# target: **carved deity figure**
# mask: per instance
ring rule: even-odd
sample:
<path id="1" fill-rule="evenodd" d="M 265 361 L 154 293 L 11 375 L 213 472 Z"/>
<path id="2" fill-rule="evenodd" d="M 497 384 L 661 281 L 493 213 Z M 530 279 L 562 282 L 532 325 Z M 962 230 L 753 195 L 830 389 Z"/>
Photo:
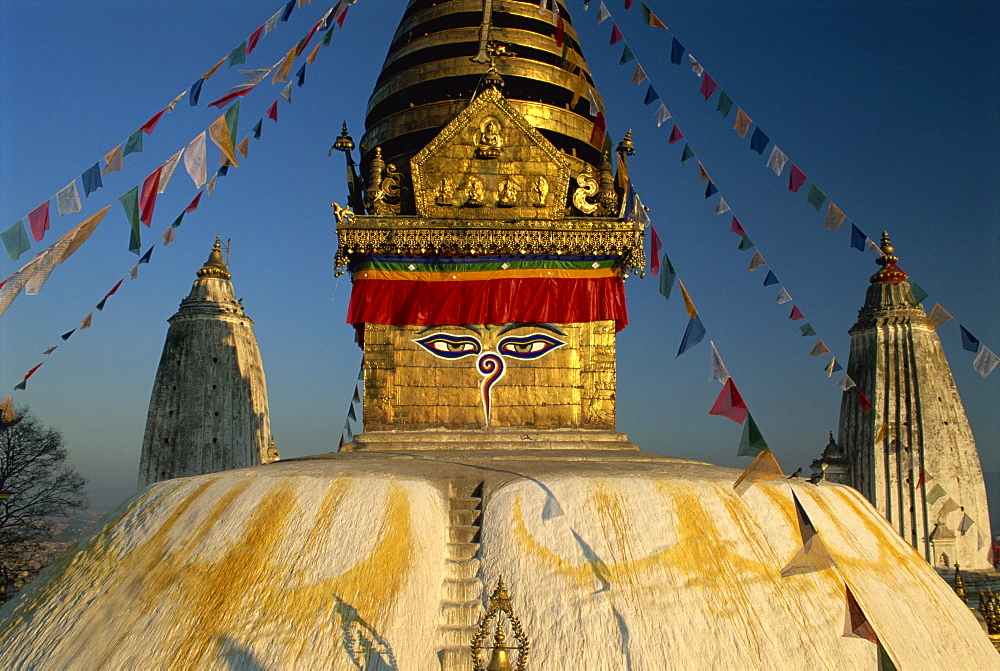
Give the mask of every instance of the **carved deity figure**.
<path id="1" fill-rule="evenodd" d="M 536 207 L 544 207 L 546 204 L 546 199 L 549 189 L 549 185 L 546 179 L 542 176 L 537 176 L 534 180 L 532 186 L 533 197 L 532 204 Z"/>
<path id="2" fill-rule="evenodd" d="M 451 201 L 454 190 L 453 184 L 449 178 L 443 177 L 436 190 L 436 194 L 435 203 L 440 206 L 449 206 L 453 203 Z"/>
<path id="3" fill-rule="evenodd" d="M 498 193 L 498 200 L 497 205 L 501 207 L 513 207 L 516 203 L 518 192 L 517 184 L 512 179 L 505 179 L 500 185 Z"/>
<path id="4" fill-rule="evenodd" d="M 490 117 L 483 122 L 479 136 L 478 147 L 476 151 L 476 157 L 484 159 L 492 159 L 497 158 L 500 154 L 502 143 L 498 122 Z"/>
<path id="5" fill-rule="evenodd" d="M 470 176 L 468 180 L 466 188 L 467 198 L 465 206 L 470 207 L 477 207 L 482 206 L 485 198 L 485 189 L 482 181 L 477 176 Z"/>

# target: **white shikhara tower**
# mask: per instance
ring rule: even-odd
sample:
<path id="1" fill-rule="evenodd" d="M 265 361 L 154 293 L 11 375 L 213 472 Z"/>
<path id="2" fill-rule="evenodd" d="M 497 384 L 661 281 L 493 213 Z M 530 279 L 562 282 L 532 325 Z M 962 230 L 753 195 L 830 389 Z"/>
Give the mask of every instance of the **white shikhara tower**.
<path id="1" fill-rule="evenodd" d="M 865 413 L 856 388 L 845 391 L 841 405 L 840 436 L 849 464 L 851 482 L 931 564 L 937 567 L 953 566 L 956 562 L 964 568 L 988 568 L 987 554 L 991 532 L 985 487 L 975 442 L 934 322 L 927 317 L 922 307 L 914 302 L 906 274 L 898 267 L 887 233 L 883 232 L 879 262 L 882 268 L 871 277 L 864 305 L 852 330 L 848 374 L 874 406 Z"/>
<path id="2" fill-rule="evenodd" d="M 258 346 L 252 328 L 254 322 L 245 315 L 242 305 L 236 299 L 218 238 L 208 260 L 200 270 L 189 294 L 171 320 L 151 397 L 142 449 L 138 482 L 140 489 L 158 481 L 253 466 L 273 461 L 278 457 L 269 444 L 271 439 L 265 378 Z"/>

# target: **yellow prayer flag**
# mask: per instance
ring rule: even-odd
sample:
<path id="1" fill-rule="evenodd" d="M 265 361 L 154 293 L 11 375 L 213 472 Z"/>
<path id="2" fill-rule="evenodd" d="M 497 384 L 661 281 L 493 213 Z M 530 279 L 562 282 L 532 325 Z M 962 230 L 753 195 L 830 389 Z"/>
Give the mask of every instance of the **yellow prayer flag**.
<path id="1" fill-rule="evenodd" d="M 228 58 L 228 54 L 216 64 L 207 72 L 200 79 L 206 80 L 213 76 L 215 73 Z"/>
<path id="2" fill-rule="evenodd" d="M 734 483 L 734 488 L 741 497 L 753 484 L 784 477 L 783 472 L 770 449 L 764 448 L 755 458 Z"/>
<path id="3" fill-rule="evenodd" d="M 844 221 L 846 217 L 840 208 L 831 201 L 829 203 L 825 226 L 827 230 L 836 231 Z"/>
<path id="4" fill-rule="evenodd" d="M 56 259 L 56 264 L 60 264 L 64 261 L 80 247 L 89 237 L 111 207 L 110 203 L 99 211 L 85 220 L 62 236 L 61 240 L 68 240 L 68 246 L 62 250 L 60 256 Z"/>
<path id="5" fill-rule="evenodd" d="M 103 157 L 106 165 L 105 169 L 100 173 L 103 175 L 115 171 L 119 171 L 123 170 L 123 153 L 121 145 L 120 145 Z"/>
<path id="6" fill-rule="evenodd" d="M 173 227 L 172 225 L 171 227 L 167 228 L 163 235 L 161 237 L 164 241 L 164 246 L 168 246 L 170 243 L 175 241 L 176 239 Z"/>
<path id="7" fill-rule="evenodd" d="M 306 62 L 310 64 L 310 65 L 314 64 L 319 49 L 322 43 L 320 42 L 315 45 L 313 49 L 306 58 Z"/>
<path id="8" fill-rule="evenodd" d="M 831 352 L 822 340 L 820 340 L 814 347 L 809 355 L 816 357 Z"/>
<path id="9" fill-rule="evenodd" d="M 84 330 L 90 328 L 92 324 L 93 312 L 90 312 L 82 321 L 79 330 Z"/>
<path id="10" fill-rule="evenodd" d="M 209 128 L 209 137 L 220 149 L 224 157 L 234 166 L 238 167 L 238 161 L 235 155 L 235 151 L 226 120 L 224 114 L 211 124 Z"/>
<path id="11" fill-rule="evenodd" d="M 934 324 L 935 329 L 947 322 L 953 319 L 952 315 L 938 303 L 935 304 L 928 317 Z"/>
<path id="12" fill-rule="evenodd" d="M 678 278 L 677 282 L 681 289 L 685 307 L 688 317 L 692 319 L 698 315 L 698 312 L 693 302 L 682 281 Z"/>
<path id="13" fill-rule="evenodd" d="M 699 174 L 699 178 L 701 181 L 708 182 L 712 181 L 707 172 L 700 161 L 698 161 Z"/>
<path id="14" fill-rule="evenodd" d="M 284 82 L 288 81 L 292 65 L 295 57 L 296 47 L 293 47 L 285 56 L 280 66 L 278 67 L 272 80 L 272 84 L 280 82 Z"/>
<path id="15" fill-rule="evenodd" d="M 244 157 L 248 157 L 248 147 L 249 135 L 244 137 L 236 147 L 237 151 Z"/>
<path id="16" fill-rule="evenodd" d="M 14 413 L 12 401 L 12 396 L 7 396 L 0 404 L 0 411 L 2 411 L 4 420 L 9 422 L 13 419 Z"/>
<path id="17" fill-rule="evenodd" d="M 739 107 L 735 122 L 733 127 L 737 132 L 741 138 L 744 138 L 752 121 L 752 119 Z"/>
<path id="18" fill-rule="evenodd" d="M 878 442 L 883 440 L 889 436 L 889 432 L 890 428 L 888 424 L 883 422 L 880 427 L 878 432 L 875 437 L 875 441 Z"/>
<path id="19" fill-rule="evenodd" d="M 783 569 L 780 574 L 782 578 L 819 571 L 835 567 L 836 563 L 821 538 L 818 533 L 807 540 Z"/>

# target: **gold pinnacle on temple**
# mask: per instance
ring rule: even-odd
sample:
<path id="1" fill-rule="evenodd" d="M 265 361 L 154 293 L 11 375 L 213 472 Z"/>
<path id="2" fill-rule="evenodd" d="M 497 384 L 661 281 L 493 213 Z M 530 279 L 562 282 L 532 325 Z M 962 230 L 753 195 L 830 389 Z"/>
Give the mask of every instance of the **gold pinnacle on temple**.
<path id="1" fill-rule="evenodd" d="M 891 243 L 887 231 L 882 232 L 880 248 L 881 256 L 874 261 L 881 267 L 870 279 L 870 283 L 880 283 L 878 282 L 897 284 L 909 278 L 896 264 L 900 259 L 893 254 L 895 250 Z"/>
<path id="2" fill-rule="evenodd" d="M 199 279 L 206 278 L 216 278 L 230 280 L 232 275 L 228 272 L 228 266 L 224 261 L 221 252 L 221 236 L 217 236 L 211 252 L 208 259 L 202 268 L 196 272 Z"/>
<path id="3" fill-rule="evenodd" d="M 352 137 L 348 133 L 346 121 L 344 120 L 341 134 L 337 138 L 332 148 L 338 151 L 344 152 L 346 153 L 351 151 L 356 147 Z"/>
<path id="4" fill-rule="evenodd" d="M 629 129 L 622 140 L 619 144 L 616 151 L 620 154 L 624 154 L 626 156 L 631 156 L 635 154 L 635 150 L 633 142 L 631 138 L 631 129 Z"/>

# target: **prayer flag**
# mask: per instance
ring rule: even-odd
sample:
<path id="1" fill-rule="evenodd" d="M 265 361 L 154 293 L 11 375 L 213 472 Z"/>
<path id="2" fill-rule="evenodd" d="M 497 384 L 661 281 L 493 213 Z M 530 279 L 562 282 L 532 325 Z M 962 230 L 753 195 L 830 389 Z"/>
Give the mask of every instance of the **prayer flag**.
<path id="1" fill-rule="evenodd" d="M 565 31 L 565 24 L 561 14 L 556 8 L 556 24 L 554 38 L 557 46 L 562 47 L 564 46 Z M 565 49 L 562 58 L 565 59 Z M 624 49 L 628 49 L 628 45 L 626 44 Z M 623 52 L 623 58 L 625 57 L 624 50 Z"/>
<path id="2" fill-rule="evenodd" d="M 619 41 L 623 39 L 623 35 L 616 23 L 613 23 L 612 33 L 610 39 L 610 44 L 614 45 Z"/>
<path id="3" fill-rule="evenodd" d="M 211 139 L 220 149 L 224 157 L 229 160 L 231 164 L 238 167 L 238 162 L 235 156 L 235 150 L 226 118 L 229 112 L 221 116 L 210 125 L 208 132 Z"/>
<path id="4" fill-rule="evenodd" d="M 625 9 L 629 9 L 632 5 L 633 4 L 633 0 L 625 0 L 624 4 L 625 8 Z"/>
<path id="5" fill-rule="evenodd" d="M 955 511 L 960 510 L 960 506 L 949 496 L 943 503 L 942 507 L 938 513 L 938 517 L 942 517 L 947 515 Z"/>
<path id="6" fill-rule="evenodd" d="M 852 223 L 851 243 L 851 247 L 863 252 L 865 249 L 865 241 L 868 237 Z"/>
<path id="7" fill-rule="evenodd" d="M 980 526 L 978 531 L 977 538 L 977 548 L 980 552 L 984 548 L 985 548 L 989 540 L 989 538 Z"/>
<path id="8" fill-rule="evenodd" d="M 246 61 L 246 50 L 247 42 L 244 41 L 230 52 L 227 58 L 229 68 L 235 65 L 245 63 Z"/>
<path id="9" fill-rule="evenodd" d="M 246 55 L 250 55 L 256 47 L 264 32 L 265 25 L 263 24 L 247 37 L 245 52 Z"/>
<path id="10" fill-rule="evenodd" d="M 784 477 L 784 473 L 771 451 L 757 430 L 758 444 L 763 444 L 763 447 L 751 463 L 743 472 L 735 482 L 734 487 L 740 497 L 754 484 Z M 748 434 L 748 444 L 749 448 L 754 448 L 754 436 L 749 434 L 748 427 L 757 425 L 751 421 L 746 424 L 744 429 Z M 750 456 L 751 452 L 747 450 L 743 456 Z"/>
<path id="11" fill-rule="evenodd" d="M 120 171 L 123 169 L 123 154 L 121 145 L 119 145 L 105 156 L 103 159 L 106 163 L 106 167 L 101 174 L 108 174 L 109 172 Z"/>
<path id="12" fill-rule="evenodd" d="M 202 89 L 205 79 L 200 77 L 189 89 L 189 101 L 191 106 L 197 106 L 199 101 Z"/>
<path id="13" fill-rule="evenodd" d="M 656 100 L 660 98 L 651 85 L 649 85 L 644 100 L 643 104 L 648 105 L 652 103 L 655 99 Z"/>
<path id="14" fill-rule="evenodd" d="M 793 307 L 789 317 L 789 319 L 793 320 L 797 320 L 804 319 L 804 315 L 801 311 L 797 306 L 798 305 L 793 305 Z"/>
<path id="15" fill-rule="evenodd" d="M 826 200 L 826 195 L 818 188 L 814 184 L 810 184 L 810 189 L 808 193 L 807 200 L 814 208 L 818 213 L 821 209 L 823 204 Z"/>
<path id="16" fill-rule="evenodd" d="M 720 196 L 720 200 L 715 209 L 714 214 L 723 214 L 732 210 L 723 197 Z"/>
<path id="17" fill-rule="evenodd" d="M 40 242 L 44 237 L 46 231 L 50 230 L 49 205 L 51 201 L 47 200 L 28 215 L 29 225 L 33 237 L 36 242 Z"/>
<path id="18" fill-rule="evenodd" d="M 184 151 L 184 149 L 181 149 L 168 159 L 163 165 L 159 183 L 158 192 L 161 194 L 165 192 Z"/>
<path id="19" fill-rule="evenodd" d="M 217 172 L 217 176 L 223 176 L 223 177 L 228 175 L 228 170 L 230 166 L 228 162 L 224 165 L 220 166 Z"/>
<path id="20" fill-rule="evenodd" d="M 1000 544 L 994 541 L 991 541 L 990 546 L 990 550 L 988 555 L 988 559 L 989 563 L 995 566 L 1000 563 Z"/>
<path id="21" fill-rule="evenodd" d="M 846 218 L 845 214 L 841 211 L 839 207 L 830 201 L 828 206 L 828 210 L 825 225 L 826 230 L 837 231 Z"/>
<path id="22" fill-rule="evenodd" d="M 57 210 L 60 216 L 63 216 L 80 211 L 82 207 L 78 193 L 75 180 L 56 193 L 57 206 Z"/>
<path id="23" fill-rule="evenodd" d="M 314 25 L 306 36 L 299 44 L 295 56 L 300 56 L 304 52 L 315 33 L 321 26 L 323 21 L 322 19 Z"/>
<path id="24" fill-rule="evenodd" d="M 150 263 L 151 256 L 154 248 L 150 247 L 145 254 L 141 257 L 137 263 L 137 265 L 146 264 Z"/>
<path id="25" fill-rule="evenodd" d="M 966 350 L 974 353 L 979 351 L 980 345 L 980 341 L 968 331 L 965 327 L 959 324 L 963 348 Z"/>
<path id="26" fill-rule="evenodd" d="M 155 128 L 158 122 L 166 110 L 162 110 L 156 114 L 152 117 L 142 126 L 140 128 L 145 134 L 150 135 Z"/>
<path id="27" fill-rule="evenodd" d="M 656 276 L 659 274 L 660 268 L 660 262 L 659 255 L 662 248 L 662 243 L 654 227 L 651 227 L 651 265 L 650 269 L 651 275 Z"/>
<path id="28" fill-rule="evenodd" d="M 598 14 L 596 18 L 596 23 L 599 24 L 612 16 L 602 0 L 599 6 Z"/>
<path id="29" fill-rule="evenodd" d="M 286 5 L 282 11 L 280 19 L 281 22 L 287 22 L 290 16 L 296 5 L 296 0 L 290 0 Z"/>
<path id="30" fill-rule="evenodd" d="M 927 494 L 926 497 L 928 503 L 932 504 L 937 502 L 941 498 L 946 495 L 946 492 L 940 484 L 935 484 Z"/>
<path id="31" fill-rule="evenodd" d="M 709 182 L 706 188 L 705 193 L 705 197 L 706 199 L 719 192 L 713 182 Z"/>
<path id="32" fill-rule="evenodd" d="M 637 64 L 636 68 L 633 75 L 630 79 L 630 82 L 640 85 L 648 79 L 648 78 L 641 65 L 642 64 Z"/>
<path id="33" fill-rule="evenodd" d="M 603 146 L 606 133 L 606 124 L 604 116 L 602 112 L 598 112 L 594 122 L 594 124 L 590 138 L 590 144 L 599 148 Z"/>
<path id="34" fill-rule="evenodd" d="M 689 51 L 688 55 L 691 65 L 692 71 L 696 76 L 700 77 L 704 74 L 704 69 L 691 53 Z"/>
<path id="35" fill-rule="evenodd" d="M 810 353 L 811 356 L 817 357 L 830 352 L 829 348 L 825 344 L 822 340 L 819 340 Z"/>
<path id="36" fill-rule="evenodd" d="M 17 260 L 22 254 L 30 250 L 30 244 L 23 223 L 23 219 L 19 221 L 2 233 L 0 237 L 12 262 Z"/>
<path id="37" fill-rule="evenodd" d="M 756 151 L 760 155 L 762 155 L 765 148 L 770 141 L 758 125 L 755 129 L 751 139 L 750 147 L 752 151 Z"/>
<path id="38" fill-rule="evenodd" d="M 677 276 L 676 272 L 666 253 L 663 253 L 661 261 L 661 272 L 659 278 L 659 292 L 663 295 L 665 299 L 669 300 L 672 289 Z"/>
<path id="39" fill-rule="evenodd" d="M 92 326 L 93 312 L 91 311 L 81 322 L 79 330 L 84 330 L 89 328 Z"/>
<path id="40" fill-rule="evenodd" d="M 716 81 L 707 73 L 705 73 L 703 79 L 700 89 L 700 92 L 706 101 L 710 98 L 712 94 L 716 89 L 718 85 Z"/>
<path id="41" fill-rule="evenodd" d="M 744 235 L 739 245 L 738 246 L 738 250 L 742 251 L 746 251 L 754 247 L 754 244 L 748 235 Z"/>
<path id="42" fill-rule="evenodd" d="M 673 144 L 684 137 L 682 133 L 676 123 L 675 123 L 672 128 L 668 141 L 671 144 Z"/>
<path id="43" fill-rule="evenodd" d="M 118 199 L 125 211 L 131 227 L 131 234 L 129 246 L 129 250 L 138 255 L 141 242 L 139 223 L 139 218 L 138 195 L 139 187 L 136 186 Z"/>
<path id="44" fill-rule="evenodd" d="M 764 280 L 764 286 L 768 286 L 779 283 L 778 279 L 773 271 L 774 270 L 769 270 L 767 275 Z"/>
<path id="45" fill-rule="evenodd" d="M 815 329 L 808 323 L 807 323 L 799 327 L 802 336 L 805 337 L 817 335 Z"/>
<path id="46" fill-rule="evenodd" d="M 741 138 L 744 138 L 752 121 L 750 117 L 740 108 L 738 108 L 735 122 L 733 127 Z"/>
<path id="47" fill-rule="evenodd" d="M 211 196 L 215 189 L 217 180 L 218 174 L 215 174 L 206 184 L 205 189 L 205 193 L 210 196 Z"/>
<path id="48" fill-rule="evenodd" d="M 259 140 L 261 136 L 262 130 L 262 123 L 263 119 L 259 119 L 252 129 L 252 132 L 255 139 Z"/>
<path id="49" fill-rule="evenodd" d="M 746 232 L 740 223 L 735 215 L 732 218 L 730 231 L 746 238 Z"/>
<path id="50" fill-rule="evenodd" d="M 319 43 L 315 45 L 310 53 L 306 58 L 306 62 L 310 64 L 310 65 L 314 65 L 319 50 L 322 45 L 323 44 Z"/>
<path id="51" fill-rule="evenodd" d="M 789 191 L 793 192 L 797 192 L 808 179 L 806 175 L 793 163 L 790 170 L 789 179 Z"/>
<path id="52" fill-rule="evenodd" d="M 600 108 L 596 100 L 593 89 L 588 88 L 589 115 L 596 117 L 600 112 Z"/>
<path id="53" fill-rule="evenodd" d="M 161 236 L 164 241 L 164 246 L 168 246 L 172 241 L 173 243 L 176 239 L 174 231 L 175 226 L 169 226 Z"/>
<path id="54" fill-rule="evenodd" d="M 934 324 L 935 329 L 953 319 L 952 315 L 938 303 L 935 304 L 928 317 Z"/>
<path id="55" fill-rule="evenodd" d="M 675 359 L 702 341 L 706 333 L 699 316 L 696 316 L 690 319 L 677 353 Z"/>
<path id="56" fill-rule="evenodd" d="M 185 214 L 183 211 L 182 213 L 178 215 L 176 219 L 172 223 L 170 228 L 177 228 L 182 224 Z"/>
<path id="57" fill-rule="evenodd" d="M 0 411 L 2 411 L 2 418 L 9 423 L 14 417 L 14 410 L 12 400 L 12 396 L 9 396 L 0 403 Z M 54 347 L 49 349 L 55 349 Z"/>
<path id="58" fill-rule="evenodd" d="M 915 307 L 920 304 L 930 295 L 914 282 L 910 282 L 910 290 L 908 294 L 908 298 Z"/>
<path id="59" fill-rule="evenodd" d="M 690 147 L 688 143 L 685 143 L 681 158 L 682 166 L 688 160 L 695 157 L 695 153 L 693 151 Z"/>
<path id="60" fill-rule="evenodd" d="M 647 7 L 645 3 L 641 2 L 641 8 L 643 16 L 643 22 L 647 25 L 653 27 L 659 27 L 668 30 L 667 26 Z"/>
<path id="61" fill-rule="evenodd" d="M 221 109 L 237 98 L 241 98 L 251 92 L 255 88 L 255 84 L 250 86 L 239 87 L 235 90 L 230 91 L 218 99 L 208 104 L 208 107 L 216 107 Z"/>
<path id="62" fill-rule="evenodd" d="M 349 405 L 348 418 L 352 420 L 357 421 L 357 419 L 353 404 Z"/>
<path id="63" fill-rule="evenodd" d="M 750 263 L 749 268 L 751 272 L 762 266 L 767 265 L 763 257 L 759 251 L 755 251 Z"/>
<path id="64" fill-rule="evenodd" d="M 267 117 L 271 119 L 276 122 L 278 121 L 277 99 L 267 108 Z"/>
<path id="65" fill-rule="evenodd" d="M 134 132 L 127 140 L 124 147 L 123 155 L 128 155 L 131 153 L 138 153 L 142 152 L 142 131 L 141 129 Z"/>
<path id="66" fill-rule="evenodd" d="M 61 264 L 85 242 L 103 219 L 111 205 L 107 205 L 102 209 L 89 217 L 62 236 L 56 245 L 52 245 L 54 265 Z"/>
<path id="67" fill-rule="evenodd" d="M 94 165 L 82 174 L 82 181 L 85 193 L 85 197 L 89 197 L 90 194 L 98 189 L 103 187 L 103 183 L 101 177 L 101 172 L 99 163 L 95 163 Z"/>
<path id="68" fill-rule="evenodd" d="M 147 177 L 144 181 L 140 193 L 139 199 L 140 221 L 148 227 L 151 225 L 151 221 L 158 193 L 160 179 L 163 167 L 161 166 Z"/>
<path id="69" fill-rule="evenodd" d="M 849 375 L 845 374 L 843 378 L 839 382 L 838 380 L 837 386 L 841 388 L 845 392 L 852 388 L 856 386 L 853 380 Z"/>
<path id="70" fill-rule="evenodd" d="M 820 571 L 835 567 L 836 564 L 819 535 L 815 535 L 805 542 L 802 547 L 782 570 L 780 574 L 783 578 Z"/>
<path id="71" fill-rule="evenodd" d="M 305 75 L 307 63 L 303 62 L 302 65 L 296 74 L 297 80 L 297 86 L 302 87 L 305 82 Z"/>
<path id="72" fill-rule="evenodd" d="M 724 416 L 740 424 L 744 422 L 748 413 L 747 407 L 733 381 L 731 377 L 726 381 L 717 399 L 708 414 Z"/>
<path id="73" fill-rule="evenodd" d="M 973 519 L 966 513 L 965 513 L 958 527 L 958 529 L 962 535 L 965 535 L 972 527 L 975 523 Z"/>
<path id="74" fill-rule="evenodd" d="M 928 481 L 934 478 L 923 468 L 921 468 L 916 486 L 918 488 L 924 485 Z M 911 456 L 911 469 L 912 467 L 912 454 Z"/>
<path id="75" fill-rule="evenodd" d="M 337 26 L 340 28 L 342 28 L 348 12 L 350 6 L 346 6 L 340 14 L 336 20 Z"/>
<path id="76" fill-rule="evenodd" d="M 248 157 L 248 151 L 249 135 L 244 137 L 236 147 L 237 151 L 244 157 Z"/>
<path id="77" fill-rule="evenodd" d="M 860 389 L 856 387 L 856 389 L 858 396 L 859 407 L 863 412 L 867 412 L 873 408 L 871 401 L 867 397 Z"/>
<path id="78" fill-rule="evenodd" d="M 660 125 L 671 118 L 672 118 L 670 113 L 663 103 L 661 102 L 654 117 L 656 118 L 658 128 Z"/>
<path id="79" fill-rule="evenodd" d="M 121 285 L 124 280 L 124 278 L 117 282 L 114 286 L 104 297 L 97 305 L 96 308 L 100 311 L 102 311 L 106 304 L 107 299 L 116 293 L 118 289 Z"/>
<path id="80" fill-rule="evenodd" d="M 52 346 L 43 351 L 43 354 L 47 356 L 54 352 L 58 347 L 59 346 Z M 7 417 L 8 421 L 11 417 Z M 8 399 L 10 398 L 9 396 Z"/>
<path id="81" fill-rule="evenodd" d="M 835 372 L 842 369 L 837 362 L 836 357 L 832 357 L 830 361 L 825 368 L 825 375 L 828 379 L 832 376 L 833 372 Z"/>
<path id="82" fill-rule="evenodd" d="M 792 298 L 785 288 L 782 287 L 775 301 L 779 304 L 783 304 L 791 301 Z"/>
<path id="83" fill-rule="evenodd" d="M 973 363 L 974 369 L 984 378 L 991 374 L 1000 362 L 1000 358 L 983 344 L 980 351 Z"/>
<path id="84" fill-rule="evenodd" d="M 63 341 L 65 341 L 69 339 L 76 330 L 77 329 L 73 329 L 73 330 L 63 334 L 60 336 Z"/>
<path id="85" fill-rule="evenodd" d="M 207 179 L 206 168 L 207 157 L 206 152 L 206 133 L 204 130 L 188 144 L 185 150 L 184 157 L 184 165 L 189 175 L 197 188 L 201 188 Z"/>
<path id="86" fill-rule="evenodd" d="M 725 384 L 730 378 L 728 371 L 713 341 L 710 340 L 711 354 L 711 365 L 710 380 L 719 382 Z"/>
<path id="87" fill-rule="evenodd" d="M 682 281 L 678 280 L 678 283 L 681 289 L 686 311 L 688 317 L 693 319 L 698 316 L 698 312 L 694 305 L 692 300 Z"/>
<path id="88" fill-rule="evenodd" d="M 623 65 L 636 59 L 634 54 L 628 44 L 626 43 L 623 50 L 620 60 L 619 65 Z"/>
<path id="89" fill-rule="evenodd" d="M 287 52 L 283 60 L 277 69 L 271 83 L 287 82 L 295 55 L 295 49 L 294 47 Z"/>
<path id="90" fill-rule="evenodd" d="M 684 48 L 676 38 L 672 38 L 671 55 L 670 61 L 676 65 L 680 65 L 682 61 L 682 57 L 684 52 Z"/>
<path id="91" fill-rule="evenodd" d="M 703 165 L 699 160 L 698 164 L 699 172 L 699 180 L 710 183 L 712 181 L 706 170 Z"/>
<path id="92" fill-rule="evenodd" d="M 766 167 L 770 168 L 774 171 L 776 175 L 780 176 L 788 159 L 787 155 L 784 154 L 777 145 L 774 145 L 769 158 L 766 164 Z"/>
<path id="93" fill-rule="evenodd" d="M 871 625 L 851 591 L 849 587 L 845 583 L 847 609 L 845 625 L 843 636 L 863 638 L 873 643 L 878 643 L 878 638 Z"/>
<path id="94" fill-rule="evenodd" d="M 24 375 L 23 380 L 25 381 L 31 377 L 41 366 L 44 362 L 38 364 L 32 368 Z"/>

